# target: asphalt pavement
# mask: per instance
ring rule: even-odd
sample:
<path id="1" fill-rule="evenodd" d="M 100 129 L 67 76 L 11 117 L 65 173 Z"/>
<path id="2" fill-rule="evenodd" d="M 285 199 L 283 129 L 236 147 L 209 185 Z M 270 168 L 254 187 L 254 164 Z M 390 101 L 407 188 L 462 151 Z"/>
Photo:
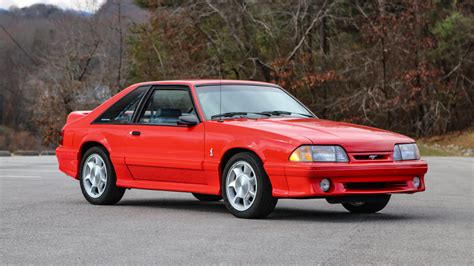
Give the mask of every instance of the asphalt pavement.
<path id="1" fill-rule="evenodd" d="M 267 219 L 259 220 L 237 219 L 227 212 L 222 202 L 205 203 L 195 200 L 191 194 L 140 190 L 128 190 L 120 203 L 114 206 L 95 206 L 88 204 L 81 194 L 78 182 L 58 171 L 55 156 L 34 157 L 0 157 L 0 264 L 245 264 L 454 264 L 473 265 L 473 198 L 474 158 L 425 158 L 429 165 L 429 171 L 426 177 L 427 191 L 411 195 L 394 195 L 389 204 L 380 214 L 356 215 L 346 212 L 341 205 L 330 205 L 324 200 L 280 200 L 275 210 Z"/>

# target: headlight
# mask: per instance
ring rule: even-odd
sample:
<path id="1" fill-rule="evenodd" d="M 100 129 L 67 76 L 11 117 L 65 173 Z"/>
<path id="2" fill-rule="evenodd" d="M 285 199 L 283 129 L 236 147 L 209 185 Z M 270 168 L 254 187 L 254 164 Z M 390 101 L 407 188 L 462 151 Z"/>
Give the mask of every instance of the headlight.
<path id="1" fill-rule="evenodd" d="M 306 145 L 298 148 L 292 153 L 289 160 L 293 162 L 348 162 L 348 157 L 346 153 L 342 147 L 333 145 Z"/>
<path id="2" fill-rule="evenodd" d="M 393 158 L 395 161 L 406 160 L 416 160 L 420 159 L 420 153 L 418 148 L 416 144 L 412 143 L 413 144 L 396 144 L 394 147 L 394 151 Z"/>

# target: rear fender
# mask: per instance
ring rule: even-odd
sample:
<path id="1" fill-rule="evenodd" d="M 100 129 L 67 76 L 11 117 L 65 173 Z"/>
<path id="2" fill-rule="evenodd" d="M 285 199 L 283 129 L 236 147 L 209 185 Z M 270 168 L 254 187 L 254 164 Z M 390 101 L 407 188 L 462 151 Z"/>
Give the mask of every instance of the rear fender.
<path id="1" fill-rule="evenodd" d="M 111 146 L 108 141 L 102 133 L 95 131 L 89 131 L 89 133 L 83 137 L 81 141 L 80 142 L 80 149 L 87 143 L 93 142 L 98 143 L 104 147 L 110 155 L 112 151 Z"/>

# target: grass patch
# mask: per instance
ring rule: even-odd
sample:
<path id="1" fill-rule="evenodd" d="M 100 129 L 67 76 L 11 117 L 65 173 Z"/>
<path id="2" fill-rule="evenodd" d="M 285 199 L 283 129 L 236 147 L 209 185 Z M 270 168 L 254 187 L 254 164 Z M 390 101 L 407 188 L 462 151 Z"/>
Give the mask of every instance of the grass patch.
<path id="1" fill-rule="evenodd" d="M 463 131 L 452 132 L 445 135 L 437 136 L 430 137 L 417 140 L 418 145 L 422 156 L 465 156 L 474 157 L 474 127 L 471 127 L 470 129 Z"/>
<path id="2" fill-rule="evenodd" d="M 420 151 L 421 156 L 462 156 L 461 154 L 447 150 L 442 149 L 433 147 L 423 143 L 417 143 Z"/>

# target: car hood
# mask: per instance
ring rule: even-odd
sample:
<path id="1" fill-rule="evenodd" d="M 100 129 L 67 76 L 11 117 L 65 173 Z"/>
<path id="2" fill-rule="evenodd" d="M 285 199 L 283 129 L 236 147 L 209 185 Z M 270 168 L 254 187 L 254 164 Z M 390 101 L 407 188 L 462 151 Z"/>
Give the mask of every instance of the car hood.
<path id="1" fill-rule="evenodd" d="M 230 120 L 229 122 L 236 126 L 247 127 L 296 138 L 304 137 L 314 144 L 330 144 L 341 145 L 349 152 L 392 151 L 394 144 L 401 143 L 411 143 L 415 141 L 408 137 L 395 133 L 375 128 L 347 123 L 319 119 L 307 118 L 302 119 L 292 118 L 271 118 L 269 119 L 259 119 L 257 120 L 243 119 Z"/>

